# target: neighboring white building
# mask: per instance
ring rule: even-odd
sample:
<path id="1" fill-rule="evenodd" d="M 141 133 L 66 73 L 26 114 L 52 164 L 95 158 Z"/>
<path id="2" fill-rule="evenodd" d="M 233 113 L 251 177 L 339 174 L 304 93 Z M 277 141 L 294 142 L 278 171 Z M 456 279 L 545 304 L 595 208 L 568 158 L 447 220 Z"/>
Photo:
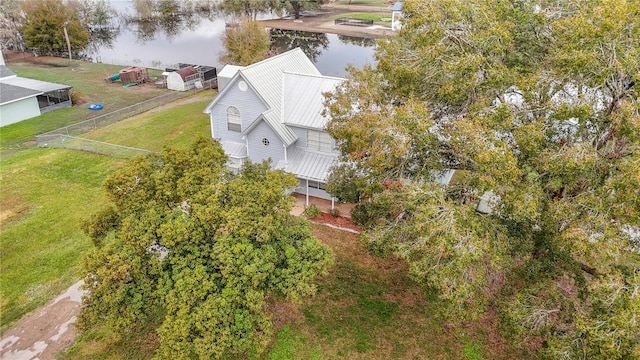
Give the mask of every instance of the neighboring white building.
<path id="1" fill-rule="evenodd" d="M 307 204 L 310 196 L 328 199 L 333 199 L 324 189 L 331 167 L 339 156 L 333 139 L 326 131 L 327 118 L 321 114 L 324 108 L 324 93 L 332 91 L 343 82 L 342 78 L 323 76 L 299 48 L 245 67 L 227 65 L 218 75 L 219 94 L 204 111 L 210 115 L 212 138 L 219 140 L 225 152 L 229 157 L 229 167 L 239 169 L 247 158 L 256 163 L 270 158 L 273 168 L 281 169 L 295 175 L 299 180 L 299 186 L 293 191 L 307 195 Z"/>
<path id="2" fill-rule="evenodd" d="M 401 29 L 402 25 L 401 21 L 404 17 L 403 8 L 403 2 L 401 1 L 397 1 L 393 4 L 392 9 L 392 22 L 391 27 L 393 31 L 397 31 Z"/>
<path id="3" fill-rule="evenodd" d="M 19 77 L 4 64 L 4 59 L 0 54 L 0 127 L 16 123 L 31 118 L 36 117 L 47 112 L 72 105 L 70 95 L 71 88 L 70 86 Z"/>

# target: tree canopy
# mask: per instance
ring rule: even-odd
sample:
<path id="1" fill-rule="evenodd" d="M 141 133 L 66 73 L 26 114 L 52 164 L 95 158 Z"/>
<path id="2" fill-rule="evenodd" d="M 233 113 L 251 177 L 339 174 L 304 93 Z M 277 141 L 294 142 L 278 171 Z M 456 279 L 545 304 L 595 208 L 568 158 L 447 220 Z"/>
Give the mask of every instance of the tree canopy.
<path id="1" fill-rule="evenodd" d="M 363 200 L 357 214 L 368 227 L 365 237 L 371 249 L 381 254 L 392 252 L 406 259 L 414 276 L 449 301 L 451 318 L 476 318 L 489 307 L 497 309 L 504 329 L 516 343 L 535 349 L 548 358 L 626 359 L 640 357 L 640 158 L 640 1 L 632 0 L 562 1 L 408 0 L 403 4 L 407 17 L 398 36 L 379 42 L 376 68 L 351 69 L 348 81 L 327 100 L 330 133 L 336 138 L 342 154 L 342 165 L 333 172 L 328 189 L 345 200 Z M 447 187 L 434 184 L 433 179 L 448 168 L 457 170 Z M 488 201 L 489 213 L 476 211 L 479 200 Z"/>
<path id="2" fill-rule="evenodd" d="M 78 322 L 80 328 L 86 330 L 98 325 L 111 329 L 115 340 L 145 326 L 156 326 L 161 342 L 156 354 L 160 358 L 218 358 L 261 352 L 270 341 L 271 323 L 266 305 L 269 298 L 280 297 L 295 301 L 315 292 L 314 280 L 333 262 L 329 248 L 311 236 L 307 222 L 290 215 L 293 199 L 285 191 L 296 184 L 296 178 L 281 171 L 271 171 L 268 164 L 247 164 L 238 175 L 225 169 L 226 156 L 217 142 L 200 138 L 187 150 L 165 149 L 162 153 L 135 158 L 107 179 L 104 186 L 113 206 L 95 214 L 84 226 L 97 245 L 84 261 L 85 287 L 88 291 Z"/>
<path id="3" fill-rule="evenodd" d="M 265 59 L 268 57 L 271 44 L 269 33 L 259 24 L 255 21 L 246 20 L 241 22 L 236 26 L 227 28 L 222 37 L 222 42 L 225 49 L 219 59 L 222 63 L 235 65 L 246 66 Z"/>
<path id="4" fill-rule="evenodd" d="M 36 48 L 49 53 L 59 53 L 67 51 L 67 44 L 65 39 L 64 28 L 66 28 L 72 52 L 79 52 L 89 43 L 89 32 L 79 18 L 77 13 L 63 3 L 62 0 L 38 0 L 36 1 L 25 1 L 22 6 L 25 14 L 24 23 L 21 31 L 23 35 L 25 46 L 28 48 Z"/>

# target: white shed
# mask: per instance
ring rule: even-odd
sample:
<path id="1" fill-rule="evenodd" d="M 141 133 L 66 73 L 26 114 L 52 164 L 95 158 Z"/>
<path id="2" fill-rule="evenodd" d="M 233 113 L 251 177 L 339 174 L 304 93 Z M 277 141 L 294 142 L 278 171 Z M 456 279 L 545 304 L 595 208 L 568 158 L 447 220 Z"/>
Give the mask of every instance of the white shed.
<path id="1" fill-rule="evenodd" d="M 169 73 L 166 80 L 168 89 L 179 91 L 186 91 L 195 88 L 195 81 L 200 80 L 200 76 L 197 70 L 190 66 Z"/>

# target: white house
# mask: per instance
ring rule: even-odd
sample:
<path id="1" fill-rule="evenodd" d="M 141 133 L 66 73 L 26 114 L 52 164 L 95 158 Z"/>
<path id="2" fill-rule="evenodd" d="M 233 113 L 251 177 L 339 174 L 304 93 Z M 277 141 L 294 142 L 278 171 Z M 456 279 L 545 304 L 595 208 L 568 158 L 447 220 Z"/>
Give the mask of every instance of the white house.
<path id="1" fill-rule="evenodd" d="M 270 158 L 273 168 L 281 169 L 293 174 L 299 179 L 299 186 L 293 191 L 306 195 L 308 204 L 310 196 L 326 199 L 333 199 L 325 190 L 325 184 L 331 167 L 339 156 L 333 139 L 326 131 L 327 118 L 322 115 L 324 97 L 323 93 L 331 91 L 341 84 L 344 79 L 322 75 L 302 51 L 298 48 L 245 67 L 227 66 L 218 75 L 219 94 L 207 107 L 204 112 L 210 115 L 212 137 L 219 140 L 225 152 L 230 157 L 229 166 L 238 170 L 246 159 L 256 163 Z"/>
<path id="2" fill-rule="evenodd" d="M 71 106 L 70 90 L 70 86 L 19 77 L 5 65 L 3 57 L 0 54 L 0 127 L 16 123 L 26 119 L 32 118 L 59 108 Z"/>
<path id="3" fill-rule="evenodd" d="M 392 12 L 392 22 L 391 27 L 393 31 L 395 31 L 400 30 L 402 26 L 401 21 L 404 17 L 403 8 L 403 2 L 401 1 L 396 1 L 393 5 L 391 10 Z"/>

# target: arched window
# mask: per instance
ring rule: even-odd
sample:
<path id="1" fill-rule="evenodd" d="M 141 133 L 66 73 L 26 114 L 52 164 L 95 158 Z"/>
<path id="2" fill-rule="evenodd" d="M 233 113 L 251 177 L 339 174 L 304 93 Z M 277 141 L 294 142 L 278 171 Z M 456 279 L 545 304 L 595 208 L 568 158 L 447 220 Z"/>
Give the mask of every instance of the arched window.
<path id="1" fill-rule="evenodd" d="M 239 110 L 235 107 L 230 105 L 227 109 L 227 121 L 228 129 L 229 131 L 233 131 L 240 132 L 241 130 L 241 116 Z"/>

